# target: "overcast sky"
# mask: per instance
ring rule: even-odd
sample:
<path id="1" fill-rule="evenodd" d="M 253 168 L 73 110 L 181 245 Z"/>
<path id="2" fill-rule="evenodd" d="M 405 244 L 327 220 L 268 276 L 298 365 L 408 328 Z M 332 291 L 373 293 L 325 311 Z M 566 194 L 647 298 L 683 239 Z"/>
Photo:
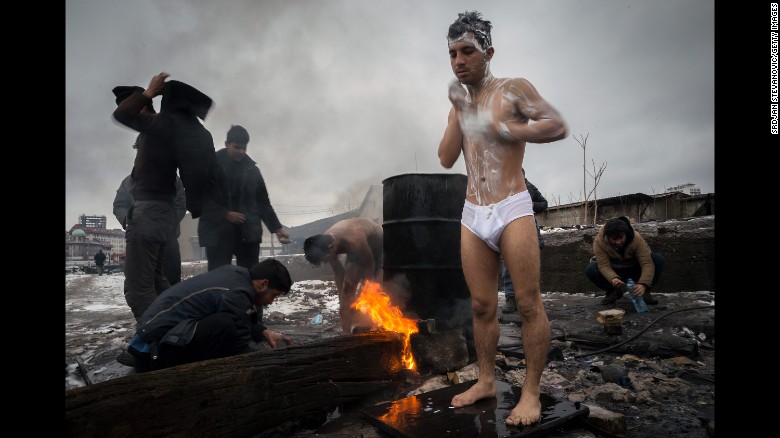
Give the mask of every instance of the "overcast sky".
<path id="1" fill-rule="evenodd" d="M 111 114 L 116 107 L 111 89 L 120 84 L 146 87 L 154 74 L 164 71 L 209 95 L 216 102 L 204 123 L 214 137 L 216 150 L 224 148 L 225 135 L 231 124 L 241 124 L 251 133 L 248 154 L 257 161 L 269 190 L 271 201 L 283 225 L 296 226 L 357 207 L 371 184 L 381 185 L 384 178 L 407 173 L 466 173 L 462 155 L 452 169 L 442 168 L 436 155 L 451 104 L 446 93 L 452 77 L 445 34 L 459 12 L 476 9 L 493 24 L 494 57 L 490 65 L 494 77 L 525 77 L 561 113 L 570 130 L 568 138 L 552 143 L 527 145 L 524 167 L 529 178 L 553 206 L 583 200 L 583 149 L 575 139 L 588 134 L 586 161 L 588 169 L 607 164 L 597 192 L 598 198 L 634 193 L 657 194 L 672 186 L 693 182 L 705 193 L 714 192 L 714 3 L 710 0 L 510 0 L 504 1 L 414 0 L 374 1 L 344 0 L 234 0 L 227 2 L 200 0 L 66 0 L 66 230 L 76 223 L 80 214 L 107 215 L 109 228 L 121 228 L 111 212 L 115 190 L 133 166 L 135 132 L 113 121 Z M 160 97 L 153 102 L 159 111 Z"/>

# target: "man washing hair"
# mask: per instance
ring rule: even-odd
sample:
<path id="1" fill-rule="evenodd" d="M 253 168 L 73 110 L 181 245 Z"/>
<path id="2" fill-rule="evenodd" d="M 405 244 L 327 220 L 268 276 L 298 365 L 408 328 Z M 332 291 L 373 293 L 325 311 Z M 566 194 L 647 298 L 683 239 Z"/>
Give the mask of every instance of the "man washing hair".
<path id="1" fill-rule="evenodd" d="M 550 343 L 550 326 L 540 293 L 540 254 L 532 201 L 522 170 L 524 154 L 528 143 L 549 143 L 565 138 L 567 129 L 559 113 L 541 96 L 530 82 L 523 78 L 495 78 L 490 71 L 490 63 L 496 51 L 492 44 L 490 21 L 484 20 L 477 11 L 460 13 L 448 29 L 447 42 L 452 71 L 455 76 L 449 87 L 449 99 L 452 104 L 438 154 L 443 167 L 452 168 L 462 152 L 467 170 L 467 187 L 461 223 L 461 256 L 464 275 L 471 295 L 474 334 L 479 372 L 477 383 L 452 399 L 452 407 L 469 406 L 482 399 L 496 397 L 495 356 L 499 334 L 497 311 L 497 282 L 500 257 L 504 261 L 514 285 L 516 302 L 522 321 L 522 340 L 526 363 L 526 375 L 520 399 L 505 421 L 510 425 L 529 425 L 541 419 L 540 382 Z"/>

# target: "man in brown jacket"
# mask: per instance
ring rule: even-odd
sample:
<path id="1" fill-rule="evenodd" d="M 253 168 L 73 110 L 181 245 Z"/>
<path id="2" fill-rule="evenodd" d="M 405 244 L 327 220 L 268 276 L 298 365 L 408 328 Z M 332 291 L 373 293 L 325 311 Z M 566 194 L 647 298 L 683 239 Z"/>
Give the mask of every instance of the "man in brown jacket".
<path id="1" fill-rule="evenodd" d="M 585 272 L 589 279 L 600 288 L 606 292 L 606 296 L 602 299 L 601 304 L 608 305 L 613 303 L 623 296 L 623 289 L 628 278 L 634 279 L 636 283 L 632 294 L 643 297 L 645 303 L 652 305 L 658 304 L 657 300 L 651 296 L 649 289 L 657 283 L 662 272 L 665 262 L 663 254 L 652 252 L 649 246 L 639 233 L 635 231 L 626 217 L 622 216 L 608 220 L 600 230 L 593 243 L 594 256 L 586 267 Z"/>

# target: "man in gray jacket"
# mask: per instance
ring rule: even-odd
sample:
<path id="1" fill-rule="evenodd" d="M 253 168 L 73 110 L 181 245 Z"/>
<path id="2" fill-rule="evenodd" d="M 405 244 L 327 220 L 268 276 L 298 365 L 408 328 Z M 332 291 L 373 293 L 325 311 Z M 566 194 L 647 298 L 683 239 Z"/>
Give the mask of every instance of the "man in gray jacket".
<path id="1" fill-rule="evenodd" d="M 186 204 L 185 191 L 181 180 L 177 175 L 176 182 L 176 195 L 173 202 L 176 216 L 175 230 L 169 237 L 168 241 L 166 242 L 163 260 L 163 271 L 170 284 L 173 285 L 181 281 L 181 257 L 178 239 L 180 235 L 180 223 L 186 214 Z M 117 189 L 113 204 L 113 213 L 115 217 L 120 223 L 123 229 L 127 230 L 127 214 L 134 201 L 130 188 L 131 182 L 131 175 L 127 175 L 122 181 Z"/>
<path id="2" fill-rule="evenodd" d="M 289 292 L 293 283 L 286 267 L 276 259 L 266 259 L 247 269 L 241 266 L 227 265 L 182 281 L 168 289 L 151 304 L 137 322 L 135 335 L 127 350 L 135 357 L 136 372 L 145 372 L 203 360 L 226 357 L 251 351 L 249 346 L 251 339 L 256 342 L 267 341 L 271 348 L 276 348 L 281 341 L 292 344 L 292 340 L 289 336 L 273 332 L 262 324 L 262 307 L 272 304 L 275 298 Z"/>

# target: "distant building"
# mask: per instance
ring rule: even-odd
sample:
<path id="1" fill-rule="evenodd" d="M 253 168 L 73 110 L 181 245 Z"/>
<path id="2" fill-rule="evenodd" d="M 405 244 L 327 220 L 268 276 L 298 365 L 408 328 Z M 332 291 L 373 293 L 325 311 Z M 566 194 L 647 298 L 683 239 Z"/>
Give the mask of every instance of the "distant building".
<path id="1" fill-rule="evenodd" d="M 101 248 L 106 254 L 108 263 L 122 263 L 124 260 L 124 256 L 126 244 L 124 230 L 118 229 L 93 228 L 85 227 L 80 224 L 76 224 L 65 234 L 66 260 L 92 260 L 92 256 Z"/>
<path id="2" fill-rule="evenodd" d="M 82 227 L 91 228 L 98 228 L 107 229 L 107 220 L 105 215 L 98 216 L 94 215 L 90 216 L 81 214 L 79 217 L 79 222 Z"/>
<path id="3" fill-rule="evenodd" d="M 627 216 L 632 222 L 663 221 L 674 219 L 715 215 L 715 193 L 691 196 L 680 191 L 651 195 L 637 193 L 588 201 L 587 210 L 587 216 L 583 218 L 584 202 L 578 202 L 562 205 L 550 205 L 547 210 L 535 215 L 538 225 L 548 228 L 601 224 L 614 217 Z M 596 207 L 597 213 L 593 214 Z"/>
<path id="4" fill-rule="evenodd" d="M 93 260 L 94 254 L 102 249 L 106 252 L 112 248 L 110 244 L 97 241 L 88 238 L 84 230 L 80 229 L 73 229 L 68 235 L 66 232 L 65 253 L 65 261 L 89 261 Z"/>
<path id="5" fill-rule="evenodd" d="M 680 192 L 688 195 L 693 196 L 701 195 L 701 190 L 692 183 L 682 184 L 677 186 L 671 187 L 666 189 L 666 193 Z"/>

